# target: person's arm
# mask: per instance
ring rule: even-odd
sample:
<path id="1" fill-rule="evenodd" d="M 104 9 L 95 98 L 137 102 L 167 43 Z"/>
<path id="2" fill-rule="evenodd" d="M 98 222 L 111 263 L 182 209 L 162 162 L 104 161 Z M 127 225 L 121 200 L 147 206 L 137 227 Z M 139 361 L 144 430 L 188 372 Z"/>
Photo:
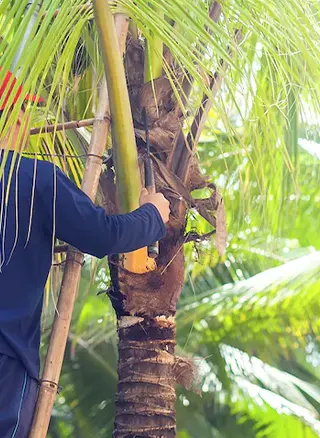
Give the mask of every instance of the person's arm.
<path id="1" fill-rule="evenodd" d="M 52 167 L 52 175 L 46 179 L 46 184 L 41 194 L 41 201 L 45 214 L 45 228 L 57 238 L 77 248 L 83 252 L 102 258 L 107 255 L 130 252 L 149 245 L 163 238 L 166 232 L 164 223 L 156 207 L 149 202 L 136 210 L 128 214 L 108 216 L 103 208 L 96 206 L 84 192 L 79 189 L 57 168 Z"/>

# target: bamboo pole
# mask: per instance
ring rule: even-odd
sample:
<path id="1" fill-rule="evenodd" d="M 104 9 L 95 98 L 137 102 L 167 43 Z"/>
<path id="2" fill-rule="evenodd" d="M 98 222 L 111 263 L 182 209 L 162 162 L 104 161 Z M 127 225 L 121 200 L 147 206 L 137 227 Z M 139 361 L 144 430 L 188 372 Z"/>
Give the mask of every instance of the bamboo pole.
<path id="1" fill-rule="evenodd" d="M 54 125 L 47 125 L 42 127 L 36 128 L 32 128 L 30 131 L 30 135 L 45 134 L 62 131 L 80 128 L 94 125 L 96 118 L 89 118 L 91 119 L 87 119 L 76 121 L 72 121 L 58 124 Z M 108 117 L 104 117 L 105 121 Z"/>
<path id="2" fill-rule="evenodd" d="M 54 251 L 55 254 L 62 253 L 66 253 L 68 250 L 68 245 L 66 244 L 61 244 L 63 245 L 59 245 L 55 246 Z"/>
<path id="3" fill-rule="evenodd" d="M 57 392 L 59 379 L 74 305 L 79 283 L 83 258 L 83 254 L 72 248 L 68 250 L 66 264 L 54 323 L 47 355 L 33 423 L 30 435 L 30 438 L 44 438 L 46 437 L 54 402 Z M 94 201 L 100 176 L 102 161 L 96 156 L 101 156 L 105 150 L 110 123 L 109 118 L 105 119 L 105 116 L 109 109 L 110 104 L 108 100 L 106 84 L 104 80 L 99 93 L 99 107 L 97 111 L 97 118 L 95 122 L 89 150 L 94 156 L 90 155 L 87 159 L 86 168 L 82 184 L 82 190 Z M 128 29 L 128 20 L 126 16 L 120 14 L 115 17 L 116 37 L 119 43 L 120 53 L 124 53 L 125 42 Z"/>
<path id="4" fill-rule="evenodd" d="M 112 120 L 112 133 L 113 155 L 116 174 L 117 190 L 119 198 L 120 209 L 123 214 L 134 210 L 139 207 L 139 198 L 141 190 L 141 183 L 134 129 L 130 103 L 122 57 L 115 43 L 116 36 L 113 24 L 111 10 L 108 2 L 104 0 L 93 0 L 94 13 L 99 34 L 99 39 L 105 70 L 107 80 L 111 114 Z M 121 256 L 121 260 L 124 267 L 128 270 L 135 273 L 144 273 L 150 270 L 155 270 L 156 264 L 154 260 L 148 257 L 148 253 L 147 248 L 142 248 L 138 250 Z"/>
<path id="5" fill-rule="evenodd" d="M 121 212 L 124 213 L 137 209 L 138 205 L 141 188 L 140 174 L 138 164 L 138 158 L 130 104 L 122 57 L 115 43 L 116 37 L 109 2 L 104 0 L 93 0 L 94 14 L 99 34 L 99 39 L 105 70 L 108 88 L 112 121 L 112 137 L 118 190 L 120 201 Z"/>

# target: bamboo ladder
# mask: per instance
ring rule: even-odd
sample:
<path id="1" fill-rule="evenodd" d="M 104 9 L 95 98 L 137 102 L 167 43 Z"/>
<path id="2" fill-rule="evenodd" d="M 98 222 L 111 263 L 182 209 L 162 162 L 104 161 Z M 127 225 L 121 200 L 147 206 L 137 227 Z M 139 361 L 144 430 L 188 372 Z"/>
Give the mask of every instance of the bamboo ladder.
<path id="1" fill-rule="evenodd" d="M 52 409 L 57 392 L 59 379 L 75 300 L 78 288 L 83 260 L 83 254 L 71 247 L 67 253 L 67 257 L 56 314 L 47 355 L 37 404 L 31 432 L 29 438 L 45 438 L 48 430 Z M 96 196 L 102 164 L 102 156 L 106 148 L 106 141 L 110 126 L 110 108 L 114 124 L 121 124 L 123 120 L 127 120 L 124 114 L 131 117 L 127 87 L 123 87 L 123 101 L 127 108 L 111 106 L 115 96 L 108 80 L 108 91 L 106 82 L 104 79 L 99 94 L 99 105 L 93 125 L 93 129 L 82 186 L 82 190 L 93 200 Z M 107 80 L 110 65 L 121 66 L 120 73 L 122 84 L 126 84 L 122 61 L 128 28 L 128 18 L 122 14 L 118 14 L 113 18 L 107 2 L 98 0 L 93 3 L 98 26 L 101 46 L 103 50 L 108 41 L 118 41 L 119 45 L 114 44 L 112 49 L 104 57 Z M 128 141 L 125 146 L 124 153 L 131 155 L 132 171 L 128 173 L 133 177 L 132 191 L 127 198 L 123 197 L 122 211 L 130 211 L 138 207 L 138 199 L 140 192 L 140 180 L 133 127 L 127 131 Z M 134 266 L 138 257 L 132 252 L 127 258 L 128 264 Z M 121 140 L 115 138 L 116 142 Z M 120 181 L 122 176 L 120 171 Z M 103 28 L 102 32 L 99 25 Z"/>

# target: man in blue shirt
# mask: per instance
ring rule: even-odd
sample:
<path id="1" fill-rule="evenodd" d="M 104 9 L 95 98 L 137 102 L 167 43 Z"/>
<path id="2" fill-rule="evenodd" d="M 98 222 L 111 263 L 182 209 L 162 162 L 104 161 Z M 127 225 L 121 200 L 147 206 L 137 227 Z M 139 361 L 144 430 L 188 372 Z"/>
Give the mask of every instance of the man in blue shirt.
<path id="1" fill-rule="evenodd" d="M 0 434 L 0 438 L 27 438 L 30 428 L 37 395 L 37 383 L 39 369 L 40 322 L 44 288 L 50 269 L 55 238 L 62 240 L 84 252 L 100 258 L 108 255 L 128 252 L 147 246 L 165 236 L 165 224 L 169 218 L 169 202 L 159 193 L 151 195 L 144 190 L 140 198 L 140 208 L 129 214 L 108 216 L 102 208 L 97 206 L 62 173 L 60 169 L 48 162 L 38 161 L 25 158 L 15 152 L 23 149 L 29 128 L 28 117 L 25 111 L 21 108 L 17 124 L 10 126 L 7 135 L 0 139 L 0 168 L 6 156 L 4 171 L 0 178 Z M 0 91 L 0 100 L 8 91 L 8 87 L 1 86 Z M 27 95 L 26 100 L 36 101 L 37 97 Z M 9 72 L 6 77 L 7 83 L 12 76 Z M 0 109 L 5 109 L 6 98 Z M 9 185 L 11 171 L 13 176 Z"/>

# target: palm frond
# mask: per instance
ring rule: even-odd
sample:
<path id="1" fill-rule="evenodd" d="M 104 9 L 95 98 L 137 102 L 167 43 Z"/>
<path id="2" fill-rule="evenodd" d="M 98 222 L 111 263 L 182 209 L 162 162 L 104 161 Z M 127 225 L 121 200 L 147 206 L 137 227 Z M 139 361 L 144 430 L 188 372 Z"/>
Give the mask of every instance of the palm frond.
<path id="1" fill-rule="evenodd" d="M 201 337 L 205 333 L 215 342 L 225 342 L 240 346 L 247 342 L 252 341 L 255 346 L 266 347 L 269 342 L 275 342 L 275 346 L 285 351 L 288 345 L 294 346 L 306 345 L 306 336 L 312 331 L 318 334 L 319 326 L 318 321 L 319 303 L 317 294 L 320 280 L 320 256 L 317 251 L 308 255 L 262 272 L 250 278 L 240 281 L 235 284 L 227 284 L 219 288 L 210 289 L 210 275 L 205 276 L 200 283 L 203 288 L 201 293 L 197 292 L 197 282 L 193 286 L 195 293 L 182 300 L 178 315 L 178 325 L 181 330 L 185 327 L 193 327 L 193 341 L 197 342 L 196 331 L 201 332 Z"/>

